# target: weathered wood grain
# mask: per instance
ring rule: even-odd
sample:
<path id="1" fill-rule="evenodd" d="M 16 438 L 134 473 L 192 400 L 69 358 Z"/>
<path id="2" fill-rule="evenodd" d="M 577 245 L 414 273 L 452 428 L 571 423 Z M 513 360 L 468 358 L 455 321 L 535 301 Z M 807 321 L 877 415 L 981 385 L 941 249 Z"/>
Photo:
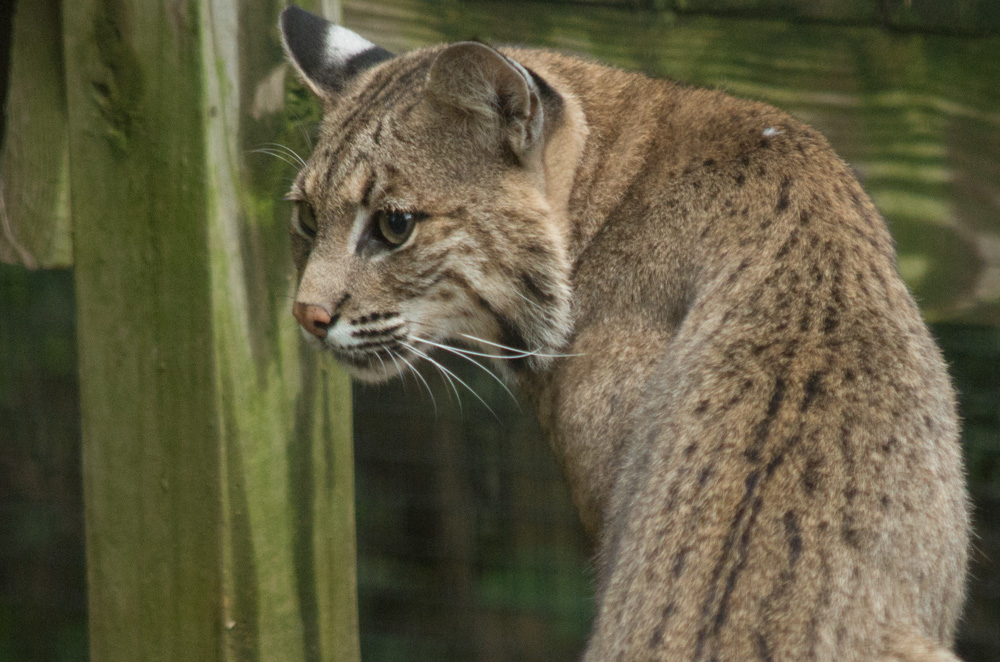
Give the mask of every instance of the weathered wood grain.
<path id="1" fill-rule="evenodd" d="M 349 385 L 344 375 L 313 353 L 304 353 L 288 310 L 292 285 L 287 245 L 287 209 L 279 202 L 284 164 L 252 151 L 260 143 L 300 133 L 285 109 L 284 69 L 275 24 L 282 3 L 274 0 L 145 3 L 141 0 L 83 0 L 63 5 L 79 336 L 92 660 L 355 660 L 358 656 L 354 563 L 353 487 Z"/>
<path id="2" fill-rule="evenodd" d="M 59 2 L 19 2 L 16 7 L 11 48 L 9 87 L 6 102 L 6 122 L 0 165 L 0 261 L 32 268 L 66 267 L 72 263 L 69 204 L 68 150 Z"/>

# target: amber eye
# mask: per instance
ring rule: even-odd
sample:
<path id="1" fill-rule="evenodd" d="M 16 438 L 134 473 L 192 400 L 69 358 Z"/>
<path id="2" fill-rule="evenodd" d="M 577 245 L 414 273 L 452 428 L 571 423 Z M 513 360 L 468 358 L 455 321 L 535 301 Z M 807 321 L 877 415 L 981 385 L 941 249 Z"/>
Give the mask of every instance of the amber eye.
<path id="1" fill-rule="evenodd" d="M 295 232 L 308 241 L 314 240 L 317 233 L 318 227 L 313 208 L 308 202 L 300 201 L 296 203 L 293 215 L 293 225 Z"/>
<path id="2" fill-rule="evenodd" d="M 418 214 L 396 210 L 379 210 L 374 213 L 374 228 L 377 238 L 394 247 L 402 245 L 408 238 L 412 232 L 419 217 Z"/>

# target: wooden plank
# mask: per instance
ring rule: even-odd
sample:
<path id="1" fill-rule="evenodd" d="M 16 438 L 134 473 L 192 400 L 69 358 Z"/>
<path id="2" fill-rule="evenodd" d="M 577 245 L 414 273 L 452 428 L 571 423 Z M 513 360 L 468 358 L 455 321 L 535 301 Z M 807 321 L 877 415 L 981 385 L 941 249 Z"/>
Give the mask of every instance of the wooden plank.
<path id="1" fill-rule="evenodd" d="M 949 2 L 937 2 L 925 0 L 890 0 L 883 3 L 883 18 L 886 24 L 898 29 L 910 31 L 948 34 L 986 36 L 1000 34 L 1000 5 L 993 0 L 953 0 Z"/>
<path id="2" fill-rule="evenodd" d="M 74 238 L 79 334 L 85 510 L 92 660 L 217 659 L 220 600 L 218 513 L 220 500 L 218 415 L 214 395 L 211 311 L 204 204 L 205 157 L 200 122 L 200 62 L 197 35 L 187 24 L 192 16 L 170 15 L 159 8 L 106 0 L 63 3 L 70 134 L 72 212 L 77 221 Z"/>
<path id="3" fill-rule="evenodd" d="M 68 190 L 68 145 L 59 2 L 18 2 L 13 24 L 9 86 L 6 102 L 6 122 L 0 165 L 0 261 L 32 268 L 65 267 L 72 263 Z"/>
<path id="4" fill-rule="evenodd" d="M 225 413 L 227 486 L 224 512 L 229 522 L 223 573 L 231 592 L 254 577 L 260 585 L 256 597 L 238 596 L 227 616 L 231 657 L 242 661 L 255 649 L 262 659 L 288 659 L 296 650 L 307 659 L 358 659 L 354 543 L 353 486 L 349 381 L 339 370 L 312 351 L 301 352 L 299 330 L 288 313 L 293 294 L 288 243 L 288 204 L 275 202 L 284 192 L 295 169 L 274 154 L 278 143 L 305 155 L 309 120 L 319 120 L 319 105 L 287 75 L 275 23 L 282 4 L 273 0 L 217 0 L 203 6 L 205 70 L 219 72 L 208 80 L 206 138 L 215 167 L 208 172 L 213 209 L 209 229 L 219 379 Z M 283 437 L 283 453 L 267 452 Z"/>
<path id="5" fill-rule="evenodd" d="M 653 2 L 677 12 L 748 16 L 756 18 L 785 18 L 826 21 L 870 23 L 876 20 L 882 0 L 653 0 Z"/>
<path id="6" fill-rule="evenodd" d="M 279 202 L 283 162 L 253 158 L 246 145 L 298 131 L 285 112 L 284 73 L 276 26 L 279 0 L 203 0 L 187 3 L 134 0 L 81 0 L 66 4 L 64 17 L 78 310 L 92 659 L 99 660 L 356 660 L 358 656 L 354 563 L 353 488 L 349 385 L 344 375 L 303 348 L 288 309 L 292 284 L 287 245 L 287 209 Z"/>
<path id="7" fill-rule="evenodd" d="M 539 4 L 564 4 L 604 6 L 654 12 L 668 12 L 762 19 L 773 19 L 886 27 L 896 30 L 941 34 L 984 36 L 1000 34 L 1000 5 L 993 0 L 950 0 L 946 2 L 931 0 L 535 0 Z"/>

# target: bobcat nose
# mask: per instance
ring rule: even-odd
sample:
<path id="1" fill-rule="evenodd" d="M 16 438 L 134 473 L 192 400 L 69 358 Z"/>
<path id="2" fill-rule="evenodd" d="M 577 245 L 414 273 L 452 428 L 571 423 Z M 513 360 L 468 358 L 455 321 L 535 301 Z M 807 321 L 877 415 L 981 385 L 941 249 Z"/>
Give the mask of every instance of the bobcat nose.
<path id="1" fill-rule="evenodd" d="M 301 326 L 310 334 L 322 340 L 326 337 L 328 329 L 335 321 L 323 306 L 312 304 L 307 304 L 296 301 L 293 305 L 293 315 Z"/>

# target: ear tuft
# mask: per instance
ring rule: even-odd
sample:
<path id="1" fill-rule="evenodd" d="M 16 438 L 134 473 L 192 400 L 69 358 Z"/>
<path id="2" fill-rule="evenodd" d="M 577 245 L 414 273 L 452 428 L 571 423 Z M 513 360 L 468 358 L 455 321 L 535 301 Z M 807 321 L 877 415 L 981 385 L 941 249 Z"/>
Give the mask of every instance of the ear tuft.
<path id="1" fill-rule="evenodd" d="M 487 45 L 477 42 L 459 42 L 448 47 L 439 54 L 432 65 L 428 80 L 427 95 L 445 108 L 465 115 L 475 126 L 478 135 L 494 140 L 499 136 L 522 161 L 542 137 L 543 107 L 538 87 L 532 75 L 520 64 Z"/>
<path id="2" fill-rule="evenodd" d="M 279 25 L 284 49 L 288 58 L 304 82 L 321 98 L 341 92 L 348 82 L 359 73 L 393 57 L 392 53 L 372 43 L 348 29 L 333 24 L 318 16 L 294 6 L 289 6 L 280 14 Z"/>

